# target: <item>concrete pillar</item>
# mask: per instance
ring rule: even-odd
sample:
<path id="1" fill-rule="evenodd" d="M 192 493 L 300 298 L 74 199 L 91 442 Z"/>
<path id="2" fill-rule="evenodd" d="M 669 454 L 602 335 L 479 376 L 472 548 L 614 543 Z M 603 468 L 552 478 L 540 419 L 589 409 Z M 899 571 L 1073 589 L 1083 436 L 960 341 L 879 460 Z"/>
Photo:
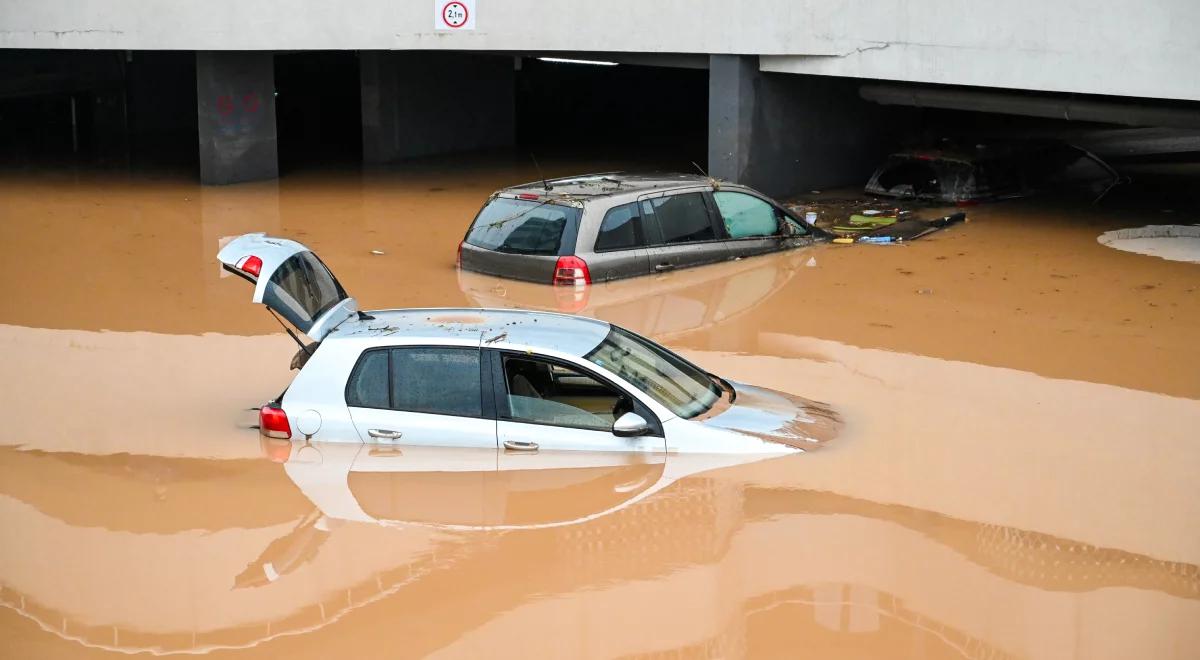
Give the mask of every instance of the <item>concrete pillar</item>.
<path id="1" fill-rule="evenodd" d="M 117 89 L 100 89 L 93 91 L 90 96 L 91 106 L 90 110 L 91 130 L 86 132 L 92 137 L 91 150 L 98 161 L 111 164 L 128 162 L 129 150 L 128 120 L 125 89 Z M 83 95 L 81 100 L 86 100 L 89 96 Z"/>
<path id="2" fill-rule="evenodd" d="M 400 140 L 400 122 L 396 120 L 399 89 L 399 79 L 394 53 L 389 51 L 362 51 L 359 56 L 362 127 L 362 155 L 364 163 L 385 163 L 395 158 Z"/>
<path id="3" fill-rule="evenodd" d="M 512 57 L 448 52 L 413 52 L 365 51 L 360 54 L 363 140 L 363 159 L 369 163 L 382 163 L 406 158 L 511 146 L 515 144 L 515 75 Z"/>
<path id="4" fill-rule="evenodd" d="M 755 87 L 759 74 L 757 56 L 729 55 L 711 55 L 709 69 L 709 109 L 708 172 L 712 176 L 740 183 L 747 183 L 747 169 L 749 162 L 757 95 Z"/>
<path id="5" fill-rule="evenodd" d="M 277 178 L 278 174 L 277 141 L 274 94 L 273 52 L 201 51 L 196 54 L 197 107 L 201 180 L 202 184 L 223 184 Z"/>
<path id="6" fill-rule="evenodd" d="M 811 189 L 863 185 L 883 157 L 897 147 L 896 138 L 915 115 L 907 110 L 888 109 L 865 101 L 858 96 L 859 80 L 820 76 L 758 72 L 757 56 L 711 55 L 709 73 L 709 173 L 715 176 L 749 185 L 771 195 L 784 196 Z"/>

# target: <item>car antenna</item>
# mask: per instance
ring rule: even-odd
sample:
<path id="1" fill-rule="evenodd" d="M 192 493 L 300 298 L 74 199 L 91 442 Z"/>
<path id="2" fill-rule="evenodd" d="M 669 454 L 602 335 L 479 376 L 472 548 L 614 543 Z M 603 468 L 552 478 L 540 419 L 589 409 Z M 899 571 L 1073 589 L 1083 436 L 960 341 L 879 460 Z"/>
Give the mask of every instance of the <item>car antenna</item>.
<path id="1" fill-rule="evenodd" d="M 267 307 L 267 310 L 279 323 L 287 333 L 300 347 L 310 358 L 313 354 L 309 349 L 287 325 L 283 323 L 283 322 L 274 311 Z"/>
<path id="2" fill-rule="evenodd" d="M 709 182 L 711 186 L 714 190 L 719 191 L 720 189 L 720 185 L 718 180 L 710 176 L 699 164 L 692 160 L 691 163 L 704 177 L 708 178 Z"/>
<path id="3" fill-rule="evenodd" d="M 548 192 L 552 190 L 552 186 L 548 182 L 545 177 L 536 158 L 531 151 L 530 156 L 534 164 L 539 176 L 543 183 L 544 189 Z"/>

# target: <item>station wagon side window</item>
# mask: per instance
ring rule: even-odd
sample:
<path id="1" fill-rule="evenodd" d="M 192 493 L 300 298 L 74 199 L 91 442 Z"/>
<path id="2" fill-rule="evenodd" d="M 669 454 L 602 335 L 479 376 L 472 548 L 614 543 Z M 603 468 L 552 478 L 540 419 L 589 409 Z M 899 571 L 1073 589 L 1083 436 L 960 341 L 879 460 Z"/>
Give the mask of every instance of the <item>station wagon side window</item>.
<path id="1" fill-rule="evenodd" d="M 780 232 L 779 217 L 777 209 L 767 202 L 748 194 L 730 191 L 715 191 L 713 197 L 731 239 L 777 236 Z"/>
<path id="2" fill-rule="evenodd" d="M 503 360 L 503 374 L 507 388 L 508 418 L 513 421 L 609 432 L 616 418 L 632 409 L 632 403 L 627 395 L 581 371 L 557 363 L 528 356 L 504 355 Z"/>
<path id="3" fill-rule="evenodd" d="M 637 248 L 645 244 L 638 204 L 634 202 L 612 208 L 605 215 L 598 232 L 594 250 L 598 252 Z"/>
<path id="4" fill-rule="evenodd" d="M 654 244 L 675 244 L 713 240 L 718 239 L 702 192 L 694 192 L 647 199 L 641 201 L 644 222 L 655 230 L 648 231 Z"/>
<path id="5" fill-rule="evenodd" d="M 473 417 L 482 417 L 481 395 L 480 358 L 478 349 L 454 347 L 397 347 L 389 349 L 376 349 L 365 351 L 348 380 L 346 391 L 347 405 L 352 407 L 379 408 L 399 411 Z"/>

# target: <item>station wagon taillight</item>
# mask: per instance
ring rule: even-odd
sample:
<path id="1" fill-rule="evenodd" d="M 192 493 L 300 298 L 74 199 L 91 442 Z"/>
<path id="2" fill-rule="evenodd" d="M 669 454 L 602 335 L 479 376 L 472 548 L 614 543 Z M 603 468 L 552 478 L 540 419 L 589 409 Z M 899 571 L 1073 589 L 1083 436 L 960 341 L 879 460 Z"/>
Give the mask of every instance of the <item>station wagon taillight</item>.
<path id="1" fill-rule="evenodd" d="M 261 258 L 252 255 L 243 259 L 238 266 L 242 271 L 251 275 L 257 278 L 260 275 L 263 264 Z"/>
<path id="2" fill-rule="evenodd" d="M 586 262 L 577 256 L 562 256 L 557 260 L 552 284 L 559 285 L 582 285 L 591 283 L 590 273 Z"/>
<path id="3" fill-rule="evenodd" d="M 290 425 L 286 414 L 283 409 L 276 404 L 268 404 L 261 407 L 259 411 L 259 425 L 261 434 L 271 438 L 290 439 L 291 435 Z"/>
<path id="4" fill-rule="evenodd" d="M 462 255 L 463 247 L 465 240 L 459 242 L 457 250 L 456 261 L 456 266 L 461 268 L 462 262 Z"/>

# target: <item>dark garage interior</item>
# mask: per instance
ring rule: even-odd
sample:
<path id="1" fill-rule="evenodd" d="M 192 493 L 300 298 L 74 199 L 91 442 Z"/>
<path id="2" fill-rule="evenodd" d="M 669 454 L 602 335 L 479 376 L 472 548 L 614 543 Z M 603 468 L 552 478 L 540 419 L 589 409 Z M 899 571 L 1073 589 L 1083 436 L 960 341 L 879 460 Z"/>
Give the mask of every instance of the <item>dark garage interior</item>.
<path id="1" fill-rule="evenodd" d="M 517 78 L 517 143 L 520 148 L 549 156 L 574 156 L 581 153 L 602 159 L 630 159 L 660 167 L 691 170 L 691 161 L 702 164 L 707 160 L 708 74 L 704 69 L 677 68 L 628 65 L 608 66 L 547 62 L 524 57 Z"/>
<path id="2" fill-rule="evenodd" d="M 264 61 L 274 79 L 263 79 L 260 92 L 274 96 L 278 170 L 283 177 L 302 170 L 351 170 L 432 155 L 484 153 L 527 164 L 531 158 L 573 169 L 605 167 L 694 171 L 693 163 L 709 168 L 709 70 L 694 66 L 548 62 L 533 54 L 367 51 L 248 52 Z M 841 185 L 860 186 L 882 155 L 894 149 L 928 147 L 947 137 L 965 146 L 992 140 L 1040 138 L 1070 141 L 1095 152 L 1131 178 L 1114 198 L 1133 191 L 1193 202 L 1196 194 L 1188 183 L 1200 149 L 1195 130 L 1133 126 L 989 112 L 876 104 L 857 98 L 864 81 L 773 74 L 762 78 L 758 93 L 768 99 L 755 112 L 773 127 L 755 147 L 762 169 L 751 173 L 779 188 L 822 173 L 846 179 Z M 170 176 L 198 177 L 197 54 L 191 51 L 70 51 L 8 50 L 0 60 L 0 162 L 6 167 L 128 168 Z M 371 88 L 364 86 L 364 63 L 386 58 L 395 107 L 377 117 L 392 133 L 365 130 Z M 1179 102 L 1150 105 L 1176 113 L 1194 111 L 1194 104 Z M 400 146 L 364 154 L 364 139 L 369 146 L 390 138 Z M 1141 112 L 1129 99 L 1092 97 L 1082 102 L 1124 103 Z M 778 168 L 797 154 L 806 155 L 805 164 Z M 855 160 L 840 144 L 874 155 Z M 454 140 L 437 136 L 463 130 Z M 970 94 L 970 89 L 935 91 Z"/>
<path id="3" fill-rule="evenodd" d="M 309 167 L 355 167 L 362 160 L 362 126 L 358 56 L 356 52 L 338 51 L 316 51 L 293 53 L 277 53 L 274 58 L 276 117 L 279 162 L 281 174 Z"/>

